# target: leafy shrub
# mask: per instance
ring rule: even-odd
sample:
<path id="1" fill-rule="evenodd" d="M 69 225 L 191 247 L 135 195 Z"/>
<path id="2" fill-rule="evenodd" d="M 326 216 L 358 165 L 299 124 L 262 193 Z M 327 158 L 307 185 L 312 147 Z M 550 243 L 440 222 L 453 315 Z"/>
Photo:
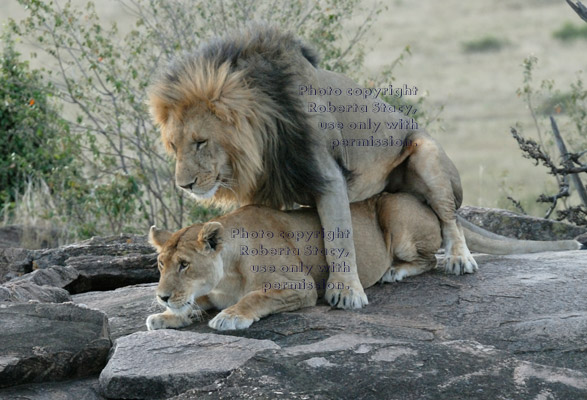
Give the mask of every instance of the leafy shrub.
<path id="1" fill-rule="evenodd" d="M 492 36 L 489 35 L 484 37 L 464 42 L 462 44 L 463 51 L 466 53 L 472 53 L 487 52 L 498 51 L 509 44 L 509 41 Z"/>
<path id="2" fill-rule="evenodd" d="M 562 27 L 553 32 L 553 37 L 562 41 L 573 41 L 579 39 L 587 39 L 587 24 L 576 25 L 570 22 L 565 22 Z"/>
<path id="3" fill-rule="evenodd" d="M 68 125 L 61 117 L 50 97 L 52 88 L 45 85 L 39 71 L 29 69 L 28 63 L 19 59 L 19 53 L 15 51 L 13 39 L 8 34 L 3 37 L 4 46 L 0 72 L 0 210 L 13 206 L 17 194 L 25 189 L 27 180 L 37 178 L 54 182 L 54 176 L 73 163 L 72 149 L 75 145 L 74 137 L 68 134 Z"/>

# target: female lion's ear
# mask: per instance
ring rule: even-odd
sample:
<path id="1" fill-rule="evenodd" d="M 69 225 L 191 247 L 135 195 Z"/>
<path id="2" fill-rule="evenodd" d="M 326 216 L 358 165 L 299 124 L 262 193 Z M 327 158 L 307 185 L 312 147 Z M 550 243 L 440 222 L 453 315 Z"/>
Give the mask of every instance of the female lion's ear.
<path id="1" fill-rule="evenodd" d="M 154 246 L 159 254 L 160 253 L 165 244 L 172 235 L 171 232 L 164 230 L 158 230 L 154 224 L 150 229 L 149 234 L 149 240 L 150 244 Z"/>
<path id="2" fill-rule="evenodd" d="M 198 241 L 204 245 L 204 250 L 210 250 L 214 252 L 219 251 L 222 247 L 223 238 L 222 237 L 223 231 L 223 227 L 220 223 L 216 222 L 209 222 L 204 224 L 198 235 Z"/>

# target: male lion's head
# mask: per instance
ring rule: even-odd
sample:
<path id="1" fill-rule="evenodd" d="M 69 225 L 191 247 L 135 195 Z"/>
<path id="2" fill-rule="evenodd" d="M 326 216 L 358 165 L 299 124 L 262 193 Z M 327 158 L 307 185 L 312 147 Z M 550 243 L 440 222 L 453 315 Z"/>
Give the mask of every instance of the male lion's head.
<path id="1" fill-rule="evenodd" d="M 246 87 L 241 73 L 231 71 L 228 62 L 218 67 L 206 64 L 197 59 L 187 59 L 172 67 L 170 72 L 151 88 L 150 100 L 151 112 L 161 131 L 161 137 L 166 150 L 176 158 L 175 174 L 176 184 L 198 200 L 209 199 L 241 202 L 248 200 L 256 185 L 257 178 L 262 171 L 262 156 L 263 140 L 259 132 L 264 123 L 258 115 L 260 102 L 255 100 L 255 90 Z M 271 112 L 262 114 L 269 122 L 272 116 Z"/>
<path id="2" fill-rule="evenodd" d="M 168 152 L 175 156 L 176 164 L 175 176 L 177 185 L 197 199 L 209 199 L 217 203 L 263 204 L 276 208 L 292 206 L 294 202 L 307 204 L 326 191 L 328 181 L 322 174 L 319 162 L 314 154 L 319 143 L 315 123 L 310 121 L 298 92 L 298 83 L 308 81 L 303 75 L 317 65 L 317 55 L 293 35 L 274 27 L 256 26 L 204 43 L 197 51 L 179 58 L 165 70 L 150 89 L 149 103 L 153 119 L 160 129 L 163 143 Z"/>
<path id="3" fill-rule="evenodd" d="M 195 303 L 195 299 L 210 292 L 219 282 L 223 276 L 223 264 L 220 254 L 222 247 L 222 240 L 223 226 L 217 222 L 209 222 L 204 224 L 196 224 L 173 233 L 163 230 L 158 230 L 155 226 L 151 227 L 149 234 L 149 241 L 156 249 L 158 253 L 158 266 L 160 273 L 160 278 L 156 293 L 157 301 L 177 313 L 183 313 L 190 309 Z"/>

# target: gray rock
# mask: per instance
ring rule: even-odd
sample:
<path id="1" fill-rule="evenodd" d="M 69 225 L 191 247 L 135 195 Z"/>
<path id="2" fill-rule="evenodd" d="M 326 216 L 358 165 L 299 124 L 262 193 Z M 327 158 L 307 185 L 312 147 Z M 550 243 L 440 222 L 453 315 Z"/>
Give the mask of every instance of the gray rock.
<path id="1" fill-rule="evenodd" d="M 204 386 L 213 383 L 215 379 L 225 377 L 232 371 L 241 366 L 258 352 L 269 349 L 280 349 L 272 341 L 248 339 L 225 335 L 205 334 L 168 330 L 160 330 L 149 332 L 140 332 L 117 339 L 112 356 L 100 376 L 100 385 L 104 396 L 111 398 L 131 398 L 154 399 L 163 398 L 178 394 L 193 387 Z"/>
<path id="2" fill-rule="evenodd" d="M 134 254 L 114 256 L 107 255 L 71 257 L 64 262 L 67 266 L 75 268 L 79 273 L 78 279 L 71 283 L 68 288 L 71 293 L 81 293 L 89 291 L 104 290 L 110 290 L 130 285 L 144 283 L 157 282 L 159 278 L 159 272 L 157 268 L 157 253 L 150 254 Z"/>
<path id="3" fill-rule="evenodd" d="M 50 383 L 30 384 L 4 389 L 0 389 L 0 399 L 31 400 L 102 400 L 106 399 L 99 394 L 99 386 L 97 377 L 92 377 L 78 380 Z"/>
<path id="4" fill-rule="evenodd" d="M 0 272 L 5 280 L 37 270 L 46 270 L 57 266 L 74 268 L 80 274 L 66 286 L 71 293 L 78 293 L 96 290 L 110 290 L 134 284 L 157 282 L 159 275 L 156 265 L 156 254 L 153 248 L 148 244 L 146 236 L 128 235 L 112 237 L 97 237 L 78 243 L 52 249 L 29 251 L 25 253 L 13 254 L 18 252 L 6 250 L 4 256 L 0 250 Z M 73 275 L 68 275 L 66 279 L 70 279 Z"/>
<path id="5" fill-rule="evenodd" d="M 46 269 L 40 269 L 11 280 L 11 283 L 28 281 L 40 286 L 51 286 L 65 289 L 81 275 L 75 268 L 68 266 L 53 266 Z"/>
<path id="6" fill-rule="evenodd" d="M 36 301 L 46 303 L 59 303 L 71 301 L 70 293 L 67 290 L 50 286 L 40 286 L 34 283 L 27 281 L 12 282 L 12 281 L 0 286 L 0 304 L 3 302 L 21 302 Z"/>
<path id="7" fill-rule="evenodd" d="M 0 226 L 0 248 L 7 248 L 11 247 L 18 248 L 36 249 L 57 247 L 59 244 L 59 238 L 64 236 L 64 232 L 51 227 L 42 226 L 20 225 L 7 225 L 5 226 Z"/>
<path id="8" fill-rule="evenodd" d="M 587 392 L 587 374 L 569 369 L 544 365 L 520 360 L 490 346 L 482 345 L 474 341 L 418 342 L 389 343 L 383 338 L 377 343 L 369 342 L 371 350 L 367 352 L 337 350 L 331 348 L 319 351 L 320 343 L 309 351 L 286 356 L 278 351 L 266 351 L 257 355 L 224 379 L 217 380 L 214 384 L 192 389 L 171 399 L 175 400 L 204 399 L 386 399 L 431 399 L 584 399 Z M 357 336 L 354 340 L 358 345 L 364 337 Z"/>
<path id="9" fill-rule="evenodd" d="M 77 243 L 53 249 L 41 250 L 34 251 L 33 264 L 36 269 L 43 269 L 55 265 L 66 265 L 66 261 L 72 257 L 93 256 L 107 256 L 111 257 L 138 254 L 150 254 L 154 253 L 154 249 L 147 242 L 146 236 L 130 235 L 120 235 L 122 236 L 100 237 L 96 237 Z"/>
<path id="10" fill-rule="evenodd" d="M 587 228 L 577 226 L 567 223 L 520 214 L 506 210 L 468 206 L 458 209 L 458 214 L 473 223 L 496 234 L 508 237 L 527 240 L 555 240 L 572 239 L 587 232 Z"/>
<path id="11" fill-rule="evenodd" d="M 2 283 L 19 276 L 32 271 L 33 269 L 32 263 L 34 251 L 20 248 L 0 248 L 0 283 Z"/>
<path id="12" fill-rule="evenodd" d="M 368 289 L 369 305 L 361 310 L 336 310 L 324 305 L 271 316 L 253 324 L 249 329 L 228 333 L 235 336 L 272 340 L 282 347 L 281 351 L 259 353 L 225 379 L 219 378 L 212 384 L 195 388 L 176 399 L 203 398 L 257 398 L 328 399 L 332 398 L 395 399 L 494 399 L 498 398 L 545 399 L 587 398 L 587 284 L 587 251 L 508 256 L 476 255 L 480 268 L 478 273 L 459 277 L 447 275 L 438 270 L 394 284 L 378 285 Z M 183 329 L 203 333 L 212 331 L 205 323 L 215 315 L 211 313 L 205 320 Z"/>
<path id="13" fill-rule="evenodd" d="M 16 248 L 20 247 L 20 239 L 22 235 L 22 227 L 13 225 L 0 226 L 0 248 Z"/>
<path id="14" fill-rule="evenodd" d="M 0 384 L 0 388 L 27 383 L 61 380 L 73 377 L 83 377 L 97 374 L 105 365 L 111 344 L 106 316 L 101 312 L 80 307 L 70 303 L 62 304 L 4 304 L 0 305 Z"/>
<path id="15" fill-rule="evenodd" d="M 146 319 L 150 314 L 162 312 L 163 310 L 155 300 L 155 294 L 156 284 L 144 284 L 120 288 L 113 291 L 91 292 L 71 296 L 72 300 L 77 304 L 82 304 L 95 309 L 103 311 L 108 317 L 112 340 L 129 334 L 140 331 L 146 331 Z"/>

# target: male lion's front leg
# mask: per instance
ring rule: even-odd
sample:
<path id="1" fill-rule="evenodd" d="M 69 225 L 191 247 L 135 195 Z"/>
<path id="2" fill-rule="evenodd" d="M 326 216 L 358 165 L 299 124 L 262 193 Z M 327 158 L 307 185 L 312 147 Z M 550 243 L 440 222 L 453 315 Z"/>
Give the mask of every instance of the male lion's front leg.
<path id="1" fill-rule="evenodd" d="M 329 191 L 322 195 L 317 201 L 317 208 L 322 226 L 325 231 L 341 232 L 343 237 L 336 237 L 331 241 L 325 240 L 324 245 L 326 252 L 326 259 L 329 270 L 329 277 L 325 294 L 326 301 L 331 305 L 339 308 L 350 309 L 360 308 L 368 304 L 367 297 L 360 282 L 356 262 L 356 254 L 353 240 L 351 216 L 346 184 L 341 173 L 337 170 L 339 176 L 331 180 L 332 183 L 329 187 Z"/>
<path id="2" fill-rule="evenodd" d="M 209 321 L 209 326 L 214 329 L 221 330 L 227 330 L 244 329 L 248 328 L 251 324 L 268 315 L 286 311 L 292 311 L 304 307 L 316 305 L 317 295 L 316 290 L 294 289 L 289 289 L 281 290 L 271 289 L 269 290 L 258 290 L 251 292 L 246 295 L 234 305 L 225 309 Z"/>

